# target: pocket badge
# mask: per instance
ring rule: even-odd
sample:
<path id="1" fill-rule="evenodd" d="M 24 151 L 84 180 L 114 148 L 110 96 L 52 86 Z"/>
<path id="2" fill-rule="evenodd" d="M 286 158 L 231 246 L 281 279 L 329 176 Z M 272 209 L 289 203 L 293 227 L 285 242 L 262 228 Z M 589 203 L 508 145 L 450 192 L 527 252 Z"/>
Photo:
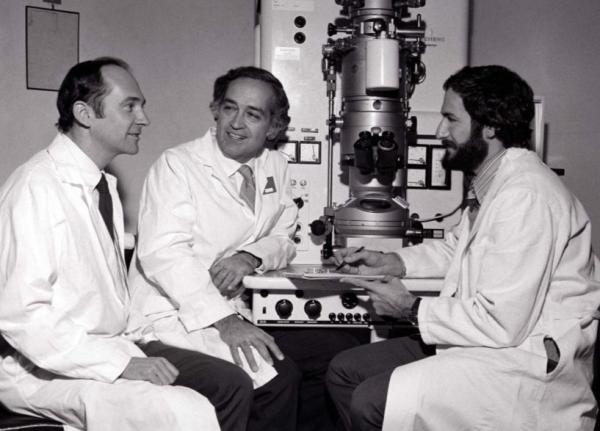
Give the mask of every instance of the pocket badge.
<path id="1" fill-rule="evenodd" d="M 267 181 L 265 187 L 263 191 L 263 195 L 275 193 L 277 191 L 276 188 L 275 184 L 274 179 L 272 176 L 268 176 L 270 177 L 267 177 Z"/>

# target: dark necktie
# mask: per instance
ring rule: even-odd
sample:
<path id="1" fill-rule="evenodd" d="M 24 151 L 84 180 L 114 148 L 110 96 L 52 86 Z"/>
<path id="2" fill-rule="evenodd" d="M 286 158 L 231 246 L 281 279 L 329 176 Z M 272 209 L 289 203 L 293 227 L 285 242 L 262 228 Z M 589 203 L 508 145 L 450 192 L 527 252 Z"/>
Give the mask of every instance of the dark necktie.
<path id="1" fill-rule="evenodd" d="M 468 215 L 470 222 L 470 224 L 472 227 L 477 216 L 479 210 L 480 204 L 476 196 L 473 188 L 470 186 L 467 192 L 467 197 L 465 201 L 466 205 L 469 209 L 469 213 Z"/>
<path id="2" fill-rule="evenodd" d="M 111 237 L 114 241 L 113 209 L 112 202 L 112 198 L 110 194 L 107 181 L 103 173 L 99 182 L 96 187 L 99 193 L 99 209 L 105 224 Z"/>
<path id="3" fill-rule="evenodd" d="M 243 181 L 240 190 L 240 198 L 245 201 L 254 213 L 255 201 L 255 183 L 252 170 L 248 165 L 242 165 L 238 170 L 243 177 Z"/>

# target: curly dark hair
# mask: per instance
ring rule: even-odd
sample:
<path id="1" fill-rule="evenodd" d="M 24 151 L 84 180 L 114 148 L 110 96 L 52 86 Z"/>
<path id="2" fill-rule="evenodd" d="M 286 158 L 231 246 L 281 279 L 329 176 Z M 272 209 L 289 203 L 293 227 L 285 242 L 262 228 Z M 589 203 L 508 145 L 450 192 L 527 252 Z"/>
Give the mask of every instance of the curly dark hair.
<path id="1" fill-rule="evenodd" d="M 229 70 L 226 74 L 219 77 L 215 80 L 213 91 L 213 100 L 211 103 L 211 109 L 215 109 L 222 103 L 230 83 L 239 78 L 248 78 L 262 81 L 270 85 L 274 92 L 275 96 L 275 102 L 272 108 L 271 114 L 274 120 L 274 125 L 277 129 L 284 130 L 290 122 L 290 118 L 288 112 L 290 105 L 285 91 L 280 81 L 271 73 L 267 70 L 251 66 L 245 66 Z"/>
<path id="2" fill-rule="evenodd" d="M 59 89 L 57 99 L 57 106 L 59 113 L 59 118 L 56 125 L 59 131 L 66 133 L 71 129 L 75 121 L 72 108 L 74 103 L 78 101 L 82 101 L 90 105 L 98 117 L 103 117 L 103 103 L 104 98 L 110 89 L 104 80 L 101 71 L 102 67 L 111 65 L 120 67 L 126 70 L 130 71 L 129 65 L 124 61 L 120 59 L 111 57 L 100 57 L 93 60 L 85 61 L 77 64 L 70 69 L 64 79 Z"/>
<path id="3" fill-rule="evenodd" d="M 534 109 L 533 92 L 530 86 L 519 75 L 503 66 L 489 65 L 490 66 L 465 67 L 447 79 L 443 86 L 444 90 L 451 89 L 461 96 L 465 108 L 471 118 L 481 125 L 493 127 L 499 140 L 503 143 L 505 148 L 514 147 L 530 148 L 531 132 L 531 122 L 534 117 Z"/>

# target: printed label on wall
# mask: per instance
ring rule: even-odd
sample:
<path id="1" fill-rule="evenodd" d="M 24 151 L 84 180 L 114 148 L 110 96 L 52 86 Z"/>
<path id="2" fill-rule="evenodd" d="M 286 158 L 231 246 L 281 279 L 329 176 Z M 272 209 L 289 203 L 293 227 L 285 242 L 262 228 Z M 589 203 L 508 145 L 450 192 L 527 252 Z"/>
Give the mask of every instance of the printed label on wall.
<path id="1" fill-rule="evenodd" d="M 296 47 L 275 47 L 274 54 L 274 60 L 279 61 L 300 61 L 300 49 Z"/>
<path id="2" fill-rule="evenodd" d="M 314 12 L 314 0 L 272 0 L 272 9 L 275 10 L 291 11 L 304 12 Z"/>

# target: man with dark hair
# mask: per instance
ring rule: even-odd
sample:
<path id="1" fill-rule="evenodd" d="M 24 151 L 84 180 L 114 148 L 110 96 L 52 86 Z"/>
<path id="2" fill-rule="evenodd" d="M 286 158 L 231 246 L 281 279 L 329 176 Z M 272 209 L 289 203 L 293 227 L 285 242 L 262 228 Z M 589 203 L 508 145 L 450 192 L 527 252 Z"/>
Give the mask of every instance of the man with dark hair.
<path id="1" fill-rule="evenodd" d="M 280 81 L 269 72 L 263 69 L 254 67 L 241 67 L 229 70 L 226 74 L 219 77 L 215 80 L 213 91 L 213 100 L 210 104 L 211 109 L 215 115 L 219 108 L 219 105 L 223 103 L 230 83 L 239 78 L 246 78 L 261 81 L 270 85 L 273 91 L 273 95 L 271 111 L 273 118 L 273 126 L 283 132 L 291 120 L 288 113 L 290 107 L 288 99 L 284 89 Z M 275 137 L 266 136 L 267 141 L 272 141 L 277 138 L 277 134 Z"/>
<path id="2" fill-rule="evenodd" d="M 203 392 L 216 406 L 223 429 L 247 429 L 243 420 L 231 424 L 213 399 L 223 387 L 240 385 L 240 391 L 254 393 L 254 401 L 247 430 L 295 430 L 296 412 L 300 374 L 304 377 L 300 397 L 300 429 L 324 430 L 332 426 L 326 407 L 324 377 L 329 360 L 339 351 L 357 344 L 353 337 L 328 331 L 264 331 L 252 324 L 241 281 L 244 276 L 285 267 L 296 254 L 291 238 L 296 228 L 297 208 L 292 199 L 286 158 L 279 151 L 266 149 L 267 142 L 274 142 L 290 121 L 288 114 L 289 103 L 281 83 L 268 71 L 254 67 L 239 67 L 216 79 L 210 109 L 217 123 L 203 137 L 167 150 L 151 168 L 144 184 L 139 212 L 137 259 L 130 272 L 133 294 L 133 309 L 138 318 L 131 321 L 131 331 L 143 331 L 151 349 L 155 340 L 207 353 L 207 389 Z M 306 417 L 313 422 L 314 428 L 305 428 Z M 226 373 L 232 366 L 238 371 Z"/>
<path id="3" fill-rule="evenodd" d="M 58 92 L 59 133 L 51 144 L 15 171 L 0 190 L 0 367 L 0 402 L 15 412 L 52 419 L 77 429 L 135 431 L 146 429 L 168 431 L 219 430 L 217 418 L 213 407 L 205 397 L 188 388 L 176 385 L 181 373 L 166 358 L 146 356 L 133 339 L 125 335 L 130 301 L 124 261 L 123 214 L 116 187 L 116 179 L 103 170 L 116 155 L 137 153 L 141 131 L 149 122 L 144 110 L 145 100 L 137 82 L 124 61 L 106 57 L 77 64 L 68 72 Z"/>
<path id="4" fill-rule="evenodd" d="M 441 122 L 436 133 L 446 147 L 444 166 L 460 170 L 472 177 L 468 195 L 469 205 L 458 224 L 443 241 L 434 241 L 388 253 L 347 249 L 336 251 L 336 260 L 350 273 L 388 275 L 384 282 L 347 280 L 367 290 L 378 314 L 412 323 L 419 335 L 392 339 L 344 352 L 331 362 L 327 384 L 348 429 L 359 430 L 453 430 L 476 429 L 509 430 L 518 429 L 593 430 L 596 407 L 590 387 L 592 376 L 592 352 L 598 324 L 591 318 L 600 304 L 599 263 L 591 248 L 591 223 L 584 209 L 553 172 L 528 148 L 534 111 L 532 88 L 516 74 L 501 66 L 466 67 L 446 80 Z M 445 277 L 440 296 L 419 298 L 408 292 L 400 278 L 405 277 Z"/>
<path id="5" fill-rule="evenodd" d="M 115 66 L 130 72 L 129 65 L 124 61 L 120 59 L 112 57 L 101 57 L 94 60 L 80 63 L 71 69 L 63 81 L 57 97 L 57 107 L 59 114 L 59 118 L 56 125 L 59 131 L 64 134 L 68 133 L 72 128 L 76 121 L 73 109 L 73 104 L 79 100 L 84 101 L 91 107 L 97 117 L 103 118 L 104 114 L 103 101 L 105 97 L 110 89 L 106 84 L 102 75 L 101 68 L 107 66 Z"/>

